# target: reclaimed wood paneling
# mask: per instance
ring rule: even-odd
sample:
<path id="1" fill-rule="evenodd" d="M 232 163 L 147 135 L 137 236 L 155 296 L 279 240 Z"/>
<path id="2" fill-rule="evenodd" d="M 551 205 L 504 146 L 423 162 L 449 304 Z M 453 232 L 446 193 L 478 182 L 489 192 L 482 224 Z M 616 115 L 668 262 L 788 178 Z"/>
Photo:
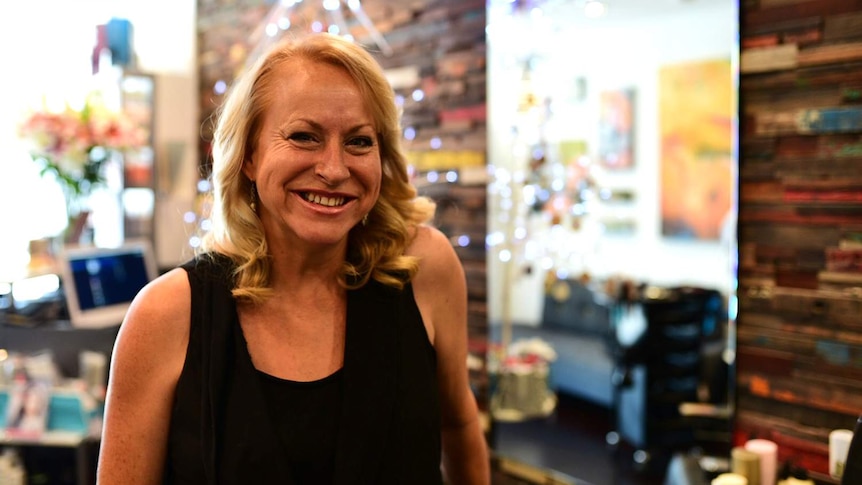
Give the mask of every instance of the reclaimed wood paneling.
<path id="1" fill-rule="evenodd" d="M 838 483 L 828 475 L 828 433 L 834 428 L 852 428 L 862 411 L 862 199 L 862 109 L 858 87 L 862 84 L 861 1 L 816 0 L 810 1 L 761 0 L 741 3 L 741 60 L 747 60 L 740 73 L 739 266 L 739 305 L 737 351 L 737 411 L 735 445 L 755 436 L 774 440 L 779 446 L 779 460 L 806 468 L 818 483 Z"/>

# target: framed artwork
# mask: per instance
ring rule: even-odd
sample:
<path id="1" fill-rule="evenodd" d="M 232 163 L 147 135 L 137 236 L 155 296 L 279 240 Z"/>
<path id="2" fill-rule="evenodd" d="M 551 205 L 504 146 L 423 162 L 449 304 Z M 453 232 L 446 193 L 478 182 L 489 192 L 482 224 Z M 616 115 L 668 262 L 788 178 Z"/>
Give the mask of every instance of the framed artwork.
<path id="1" fill-rule="evenodd" d="M 660 196 L 662 235 L 667 237 L 704 240 L 716 240 L 720 238 L 722 226 L 732 208 L 732 144 L 734 111 L 732 69 L 729 58 L 682 63 L 661 67 L 659 74 L 660 175 Z"/>
<path id="2" fill-rule="evenodd" d="M 633 88 L 607 91 L 600 92 L 599 105 L 599 141 L 598 148 L 600 164 L 609 169 L 630 169 L 634 164 L 634 107 L 635 93 Z"/>

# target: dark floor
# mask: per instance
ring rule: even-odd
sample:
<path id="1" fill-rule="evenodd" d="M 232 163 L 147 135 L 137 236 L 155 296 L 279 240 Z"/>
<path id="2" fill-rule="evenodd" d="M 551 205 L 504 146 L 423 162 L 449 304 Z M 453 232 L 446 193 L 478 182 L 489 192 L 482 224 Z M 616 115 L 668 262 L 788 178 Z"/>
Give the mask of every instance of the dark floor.
<path id="1" fill-rule="evenodd" d="M 548 418 L 515 423 L 495 423 L 492 435 L 492 446 L 494 455 L 502 458 L 511 459 L 529 466 L 556 472 L 557 481 L 546 480 L 542 482 L 514 481 L 500 476 L 495 478 L 495 485 L 504 485 L 526 483 L 572 483 L 576 485 L 662 485 L 668 468 L 666 463 L 660 460 L 653 463 L 651 469 L 637 470 L 633 460 L 633 449 L 623 444 L 614 449 L 606 444 L 605 437 L 612 428 L 613 416 L 608 409 L 562 394 L 555 412 Z"/>

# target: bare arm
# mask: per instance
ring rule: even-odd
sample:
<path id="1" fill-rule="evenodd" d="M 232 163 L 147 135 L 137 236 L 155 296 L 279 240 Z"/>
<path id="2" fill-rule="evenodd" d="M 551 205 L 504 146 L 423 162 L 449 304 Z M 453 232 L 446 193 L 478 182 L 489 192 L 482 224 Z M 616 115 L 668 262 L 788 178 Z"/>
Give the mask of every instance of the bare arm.
<path id="1" fill-rule="evenodd" d="M 119 330 L 112 357 L 97 475 L 98 485 L 147 485 L 161 483 L 166 454 L 168 432 L 175 387 L 184 363 L 189 336 L 190 316 L 190 289 L 186 272 L 180 269 L 176 269 L 150 283 L 136 298 Z"/>
<path id="2" fill-rule="evenodd" d="M 447 238 L 438 230 L 430 228 L 421 228 L 408 253 L 421 257 L 420 268 L 413 282 L 417 301 L 435 347 L 438 358 L 438 384 L 441 398 L 442 424 L 443 466 L 448 484 L 486 485 L 490 483 L 490 465 L 487 444 L 481 428 L 476 400 L 469 386 L 467 364 L 467 295 L 464 271 L 458 258 Z"/>

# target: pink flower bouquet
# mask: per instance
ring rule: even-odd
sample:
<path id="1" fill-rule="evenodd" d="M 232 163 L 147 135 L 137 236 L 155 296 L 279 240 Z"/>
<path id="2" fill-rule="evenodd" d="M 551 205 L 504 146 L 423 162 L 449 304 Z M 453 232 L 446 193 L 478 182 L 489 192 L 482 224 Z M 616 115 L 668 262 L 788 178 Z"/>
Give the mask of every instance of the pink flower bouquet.
<path id="1" fill-rule="evenodd" d="M 31 143 L 30 151 L 34 160 L 42 165 L 42 174 L 53 173 L 72 197 L 86 196 L 94 185 L 103 182 L 100 168 L 113 151 L 139 147 L 145 142 L 143 131 L 130 120 L 119 113 L 113 112 L 89 98 L 81 110 L 75 110 L 68 106 L 61 112 L 39 111 L 31 113 L 21 124 L 19 130 L 20 136 Z"/>

